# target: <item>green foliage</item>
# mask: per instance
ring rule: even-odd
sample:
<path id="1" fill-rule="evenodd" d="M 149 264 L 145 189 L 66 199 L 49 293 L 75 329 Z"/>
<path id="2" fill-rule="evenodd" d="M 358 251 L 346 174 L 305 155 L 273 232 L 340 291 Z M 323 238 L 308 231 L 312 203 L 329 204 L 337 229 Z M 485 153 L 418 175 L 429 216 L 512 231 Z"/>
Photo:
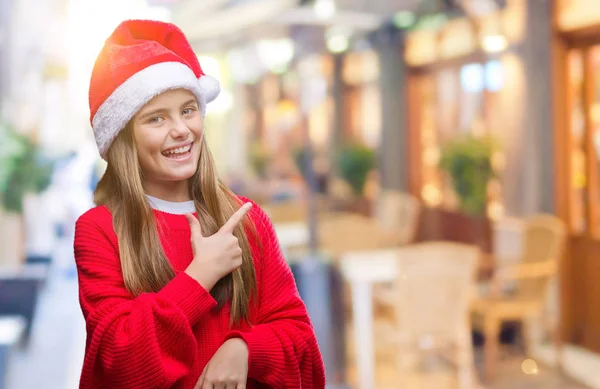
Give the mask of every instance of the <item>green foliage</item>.
<path id="1" fill-rule="evenodd" d="M 306 162 L 307 153 L 305 147 L 296 147 L 293 151 L 293 159 L 296 167 L 300 173 L 302 177 L 306 180 L 307 176 L 306 167 L 307 167 Z"/>
<path id="2" fill-rule="evenodd" d="M 256 174 L 261 178 L 265 178 L 267 174 L 267 168 L 270 162 L 270 156 L 268 152 L 260 143 L 261 142 L 256 141 L 251 145 L 249 155 L 250 162 Z"/>
<path id="3" fill-rule="evenodd" d="M 375 152 L 369 147 L 359 144 L 351 144 L 342 148 L 338 157 L 339 169 L 341 176 L 350 185 L 357 196 L 362 196 L 365 184 L 367 180 L 368 174 L 375 166 Z"/>
<path id="4" fill-rule="evenodd" d="M 495 176 L 491 161 L 491 157 L 496 149 L 496 144 L 491 138 L 483 137 L 477 137 L 470 135 L 450 142 L 443 147 L 440 163 L 440 168 L 450 176 L 453 187 L 459 199 L 461 211 L 474 215 L 485 215 L 487 202 L 487 190 L 488 184 Z"/>
<path id="5" fill-rule="evenodd" d="M 37 144 L 27 137 L 17 133 L 4 126 L 0 126 L 0 199 L 2 207 L 7 211 L 21 213 L 23 209 L 23 198 L 28 193 L 40 193 L 49 186 L 54 163 L 45 157 Z"/>

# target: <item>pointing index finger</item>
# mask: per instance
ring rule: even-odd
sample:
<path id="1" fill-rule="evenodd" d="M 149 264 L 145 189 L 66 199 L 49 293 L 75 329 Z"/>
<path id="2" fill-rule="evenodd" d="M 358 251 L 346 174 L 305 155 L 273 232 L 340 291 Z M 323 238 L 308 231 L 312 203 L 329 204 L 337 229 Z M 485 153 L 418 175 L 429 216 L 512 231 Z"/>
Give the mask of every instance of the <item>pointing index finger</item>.
<path id="1" fill-rule="evenodd" d="M 219 231 L 227 232 L 231 233 L 244 217 L 251 208 L 253 203 L 248 202 L 238 209 L 222 227 Z"/>

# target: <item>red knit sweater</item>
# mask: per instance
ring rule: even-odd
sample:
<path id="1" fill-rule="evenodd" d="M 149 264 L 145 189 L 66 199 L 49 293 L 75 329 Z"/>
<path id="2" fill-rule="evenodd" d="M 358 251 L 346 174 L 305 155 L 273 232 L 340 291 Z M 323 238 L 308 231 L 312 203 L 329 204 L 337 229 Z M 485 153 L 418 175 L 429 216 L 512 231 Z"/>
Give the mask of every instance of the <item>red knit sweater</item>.
<path id="1" fill-rule="evenodd" d="M 243 338 L 249 347 L 248 388 L 325 388 L 324 366 L 312 326 L 305 307 L 299 296 L 290 268 L 283 259 L 271 222 L 259 206 L 255 205 L 248 214 L 255 223 L 263 248 L 262 254 L 255 241 L 250 240 L 257 276 L 258 300 L 250 314 L 252 326 L 245 324 L 233 329 L 229 327 L 229 304 L 219 310 L 215 308 L 217 304 L 210 294 L 184 271 L 192 259 L 189 225 L 184 216 L 154 211 L 156 218 L 162 225 L 162 245 L 177 275 L 158 293 L 145 293 L 135 298 L 125 288 L 120 265 L 117 237 L 113 229 L 111 213 L 104 207 L 97 207 L 85 213 L 77 220 L 74 248 L 79 280 L 80 302 L 86 322 L 87 332 L 86 350 L 80 384 L 80 389 L 193 389 L 204 367 L 225 340 L 234 337 Z"/>

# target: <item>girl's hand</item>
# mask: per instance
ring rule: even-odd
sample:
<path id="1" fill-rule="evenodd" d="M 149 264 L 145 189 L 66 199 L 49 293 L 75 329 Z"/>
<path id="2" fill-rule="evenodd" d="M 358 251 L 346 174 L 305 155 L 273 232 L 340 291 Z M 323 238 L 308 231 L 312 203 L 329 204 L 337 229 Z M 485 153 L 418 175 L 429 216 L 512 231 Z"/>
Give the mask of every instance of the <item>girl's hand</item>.
<path id="1" fill-rule="evenodd" d="M 239 245 L 238 239 L 233 233 L 234 229 L 242 220 L 251 207 L 253 203 L 246 203 L 237 211 L 230 218 L 216 234 L 207 237 L 203 235 L 199 221 L 191 214 L 185 214 L 190 226 L 191 232 L 190 238 L 194 256 L 192 261 L 186 270 L 186 273 L 196 280 L 209 292 L 219 280 L 228 274 L 240 267 L 242 263 L 242 250 Z"/>
<path id="2" fill-rule="evenodd" d="M 248 358 L 249 352 L 248 347 L 243 339 L 235 338 L 226 341 L 217 351 L 208 363 L 194 388 L 195 389 L 246 389 L 248 369 Z"/>

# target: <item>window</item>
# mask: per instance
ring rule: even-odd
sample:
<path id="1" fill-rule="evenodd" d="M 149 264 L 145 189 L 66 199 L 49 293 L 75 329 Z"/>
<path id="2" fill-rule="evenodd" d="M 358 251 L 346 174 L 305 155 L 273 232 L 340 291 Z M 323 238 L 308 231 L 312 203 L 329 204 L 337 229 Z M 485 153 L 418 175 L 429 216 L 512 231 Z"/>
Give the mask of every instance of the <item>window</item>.
<path id="1" fill-rule="evenodd" d="M 501 109 L 497 95 L 504 87 L 504 74 L 502 61 L 493 60 L 485 63 L 469 63 L 458 67 L 446 68 L 420 76 L 415 76 L 418 93 L 419 106 L 417 115 L 421 150 L 420 172 L 421 180 L 420 194 L 424 202 L 431 206 L 440 206 L 456 210 L 458 204 L 450 183 L 438 169 L 440 150 L 443 143 L 466 133 L 491 134 L 492 118 L 487 112 Z M 490 186 L 488 213 L 491 217 L 501 216 L 503 212 L 501 189 L 500 182 L 492 182 Z"/>
<path id="2" fill-rule="evenodd" d="M 569 52 L 567 62 L 568 69 L 569 147 L 569 180 L 570 186 L 569 191 L 570 227 L 573 232 L 579 234 L 588 234 L 595 238 L 600 238 L 600 44 L 579 49 L 574 49 Z"/>

